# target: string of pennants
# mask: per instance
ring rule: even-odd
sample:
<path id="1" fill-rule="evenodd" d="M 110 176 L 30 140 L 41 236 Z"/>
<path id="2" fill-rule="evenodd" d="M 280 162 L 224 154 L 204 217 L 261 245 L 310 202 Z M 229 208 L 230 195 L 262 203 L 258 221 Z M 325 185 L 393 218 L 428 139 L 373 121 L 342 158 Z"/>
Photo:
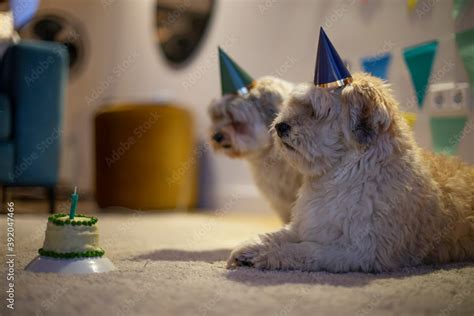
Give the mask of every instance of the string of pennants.
<path id="1" fill-rule="evenodd" d="M 463 10 L 464 10 L 471 0 L 453 0 L 452 11 L 452 15 L 453 19 L 455 19 L 459 18 L 462 14 Z M 406 0 L 407 7 L 409 12 L 412 12 L 416 10 L 420 0 Z M 425 5 L 430 5 L 426 3 L 425 3 Z"/>
<path id="2" fill-rule="evenodd" d="M 418 103 L 418 108 L 422 108 L 424 99 L 428 85 L 434 61 L 438 47 L 438 40 L 429 42 L 406 48 L 402 52 L 404 60 L 408 68 L 415 91 Z M 474 29 L 470 29 L 456 34 L 455 38 L 458 48 L 459 53 L 461 57 L 469 79 L 471 87 L 474 87 Z M 386 53 L 365 57 L 361 59 L 362 70 L 387 81 L 389 68 L 392 60 L 392 52 L 384 52 Z"/>
<path id="3" fill-rule="evenodd" d="M 430 83 L 430 79 L 432 68 L 436 55 L 439 41 L 435 40 L 430 42 L 424 43 L 403 49 L 402 54 L 406 65 L 409 71 L 416 97 L 419 109 L 422 109 L 427 89 Z M 449 116 L 443 116 L 430 117 L 430 125 L 432 132 L 433 147 L 435 151 L 454 155 L 457 151 L 459 141 L 462 139 L 464 128 L 467 122 L 467 116 L 463 115 Z M 459 54 L 462 60 L 470 82 L 471 90 L 474 86 L 474 29 L 455 33 L 455 39 L 458 49 Z M 392 57 L 391 51 L 373 56 L 365 57 L 361 59 L 361 66 L 364 71 L 383 79 L 387 80 Z"/>

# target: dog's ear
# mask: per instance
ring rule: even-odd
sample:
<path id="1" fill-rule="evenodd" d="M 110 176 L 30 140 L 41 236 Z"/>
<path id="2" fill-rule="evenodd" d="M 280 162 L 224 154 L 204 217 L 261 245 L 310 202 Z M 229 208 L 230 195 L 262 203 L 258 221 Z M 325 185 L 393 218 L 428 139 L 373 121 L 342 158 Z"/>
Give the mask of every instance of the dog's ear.
<path id="1" fill-rule="evenodd" d="M 386 97 L 385 92 L 369 82 L 365 82 L 362 84 L 352 84 L 342 89 L 342 96 L 343 106 L 347 108 L 349 121 L 348 123 L 351 135 L 360 145 L 368 145 L 372 144 L 378 135 L 388 130 L 391 121 L 387 106 L 390 101 Z"/>
<path id="2" fill-rule="evenodd" d="M 207 109 L 209 117 L 210 117 L 212 121 L 216 121 L 221 120 L 226 116 L 226 109 L 235 97 L 232 95 L 225 95 L 224 97 L 218 98 L 212 100 Z"/>
<path id="3" fill-rule="evenodd" d="M 278 92 L 274 91 L 264 91 L 261 95 L 259 111 L 261 114 L 267 126 L 269 127 L 278 114 L 278 108 L 283 101 L 282 96 Z"/>
<path id="4" fill-rule="evenodd" d="M 253 104 L 257 105 L 257 110 L 261 116 L 266 125 L 269 127 L 278 114 L 278 108 L 283 101 L 283 97 L 278 90 L 274 89 L 270 89 L 269 87 L 264 87 L 258 86 L 252 90 L 249 97 Z"/>
<path id="5" fill-rule="evenodd" d="M 218 100 L 216 99 L 212 99 L 209 105 L 208 104 L 207 110 L 208 114 L 211 119 L 215 119 L 219 112 L 218 104 Z"/>

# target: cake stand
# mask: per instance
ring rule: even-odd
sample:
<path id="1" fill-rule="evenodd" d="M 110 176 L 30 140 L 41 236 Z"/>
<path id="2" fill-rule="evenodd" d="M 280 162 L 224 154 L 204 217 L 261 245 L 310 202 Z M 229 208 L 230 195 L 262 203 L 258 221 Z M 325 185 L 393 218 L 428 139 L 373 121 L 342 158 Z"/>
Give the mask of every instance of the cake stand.
<path id="1" fill-rule="evenodd" d="M 81 258 L 61 259 L 43 256 L 37 256 L 26 266 L 25 270 L 33 272 L 42 273 L 78 274 L 83 274 L 100 273 L 112 271 L 116 269 L 113 263 L 108 258 L 104 257 Z"/>

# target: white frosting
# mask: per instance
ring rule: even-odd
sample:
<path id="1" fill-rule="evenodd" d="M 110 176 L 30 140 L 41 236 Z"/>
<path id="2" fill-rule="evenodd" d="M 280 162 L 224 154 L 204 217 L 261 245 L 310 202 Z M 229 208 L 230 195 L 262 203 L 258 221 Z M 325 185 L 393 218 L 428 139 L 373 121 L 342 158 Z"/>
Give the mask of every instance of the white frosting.
<path id="1" fill-rule="evenodd" d="M 97 225 L 90 226 L 84 225 L 57 225 L 48 221 L 43 249 L 47 251 L 54 251 L 59 253 L 80 252 L 84 252 L 90 250 L 99 250 L 99 237 Z M 73 221 L 89 221 L 91 218 L 83 217 L 76 217 Z M 69 216 L 65 216 L 57 219 L 64 220 Z"/>

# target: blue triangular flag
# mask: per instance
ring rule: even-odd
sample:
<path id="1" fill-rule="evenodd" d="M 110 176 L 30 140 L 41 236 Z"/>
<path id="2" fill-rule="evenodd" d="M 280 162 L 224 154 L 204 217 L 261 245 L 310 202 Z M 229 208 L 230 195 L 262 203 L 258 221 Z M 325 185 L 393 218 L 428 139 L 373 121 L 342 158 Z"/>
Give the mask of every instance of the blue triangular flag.
<path id="1" fill-rule="evenodd" d="M 372 75 L 380 78 L 387 81 L 387 76 L 388 68 L 390 64 L 392 56 L 391 53 L 384 53 L 386 54 L 369 57 L 363 58 L 361 62 L 363 70 L 368 73 Z"/>
<path id="2" fill-rule="evenodd" d="M 39 0 L 10 0 L 10 5 L 13 12 L 14 20 L 14 25 L 16 29 L 19 29 L 30 21 L 36 13 L 39 5 Z"/>

